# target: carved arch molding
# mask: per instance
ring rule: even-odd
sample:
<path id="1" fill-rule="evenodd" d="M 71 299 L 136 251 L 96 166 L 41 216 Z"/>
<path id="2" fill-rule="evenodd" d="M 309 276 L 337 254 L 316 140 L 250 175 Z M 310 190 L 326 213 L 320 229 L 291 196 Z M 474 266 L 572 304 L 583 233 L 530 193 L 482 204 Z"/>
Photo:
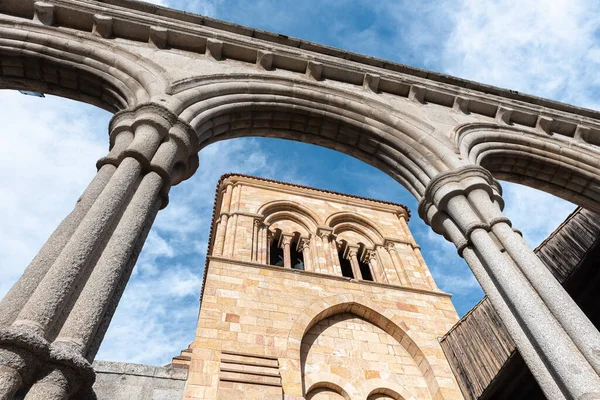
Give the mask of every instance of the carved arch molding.
<path id="1" fill-rule="evenodd" d="M 110 152 L 98 162 L 98 173 L 71 214 L 61 224 L 0 305 L 0 398 L 6 398 L 23 386 L 30 387 L 30 398 L 67 398 L 87 389 L 95 377 L 90 366 L 157 211 L 167 205 L 170 186 L 189 178 L 198 167 L 198 151 L 209 144 L 229 138 L 256 135 L 291 139 L 335 149 L 371 164 L 397 180 L 419 200 L 419 215 L 436 231 L 454 243 L 472 269 L 548 398 L 598 397 L 600 365 L 600 334 L 545 268 L 502 213 L 503 201 L 497 178 L 523 183 L 600 212 L 600 113 L 592 111 L 251 29 L 127 0 L 10 0 L 0 2 L 0 88 L 42 91 L 95 105 L 115 113 L 109 127 Z"/>

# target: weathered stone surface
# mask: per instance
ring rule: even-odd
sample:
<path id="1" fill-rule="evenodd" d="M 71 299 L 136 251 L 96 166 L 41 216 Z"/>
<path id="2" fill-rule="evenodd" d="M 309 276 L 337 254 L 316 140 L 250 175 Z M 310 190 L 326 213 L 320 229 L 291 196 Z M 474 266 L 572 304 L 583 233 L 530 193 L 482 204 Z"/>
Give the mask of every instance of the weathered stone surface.
<path id="1" fill-rule="evenodd" d="M 187 374 L 186 370 L 116 362 L 95 361 L 93 365 L 96 372 L 96 381 L 93 387 L 93 391 L 96 400 L 174 400 L 183 399 L 183 395 Z M 91 396 L 83 396 L 80 400 L 95 399 Z"/>

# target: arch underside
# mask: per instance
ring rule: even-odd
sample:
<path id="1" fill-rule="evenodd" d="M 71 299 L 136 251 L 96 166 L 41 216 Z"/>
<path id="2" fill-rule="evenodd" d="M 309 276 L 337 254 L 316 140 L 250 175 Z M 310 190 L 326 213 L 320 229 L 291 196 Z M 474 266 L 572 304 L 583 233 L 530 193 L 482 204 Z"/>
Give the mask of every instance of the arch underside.
<path id="1" fill-rule="evenodd" d="M 580 206 L 598 212 L 600 211 L 600 158 L 595 145 L 580 145 L 576 142 L 571 143 L 548 136 L 544 137 L 514 129 L 491 133 L 489 129 L 465 134 L 459 143 L 462 154 L 474 163 L 487 169 L 498 179 L 520 184 L 534 188 L 556 196 Z"/>
<path id="2" fill-rule="evenodd" d="M 100 76 L 80 66 L 48 57 L 38 57 L 33 54 L 19 54 L 13 50 L 0 47 L 0 89 L 27 90 L 54 95 L 93 105 L 112 113 L 127 108 L 127 98 L 131 97 L 132 93 L 126 93 L 114 83 L 114 78 L 108 76 Z"/>

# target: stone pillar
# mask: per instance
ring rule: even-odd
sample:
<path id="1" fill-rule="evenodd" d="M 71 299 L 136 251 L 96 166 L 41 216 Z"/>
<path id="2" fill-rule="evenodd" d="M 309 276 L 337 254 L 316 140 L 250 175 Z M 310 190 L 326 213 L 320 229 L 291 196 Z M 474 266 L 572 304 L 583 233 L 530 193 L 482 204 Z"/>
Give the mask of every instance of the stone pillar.
<path id="1" fill-rule="evenodd" d="M 365 258 L 369 265 L 373 279 L 376 282 L 384 283 L 388 283 L 383 270 L 379 264 L 377 258 L 377 253 L 376 249 L 370 249 L 366 251 Z"/>
<path id="2" fill-rule="evenodd" d="M 313 271 L 312 264 L 312 257 L 310 249 L 310 239 L 301 237 L 299 240 L 298 247 L 299 251 L 301 251 L 303 255 L 304 265 L 305 270 L 308 271 Z"/>
<path id="3" fill-rule="evenodd" d="M 478 167 L 464 167 L 458 170 L 442 174 L 430 182 L 419 205 L 419 214 L 434 230 L 453 242 L 470 266 L 511 335 L 524 359 L 547 397 L 555 399 L 600 397 L 600 378 L 598 374 L 598 362 L 600 355 L 600 335 L 544 265 L 511 227 L 508 219 L 502 215 L 501 187 L 485 169 Z M 506 254 L 501 251 L 498 241 L 506 248 Z"/>
<path id="4" fill-rule="evenodd" d="M 215 255 L 219 256 L 223 254 L 225 242 L 225 238 L 229 214 L 228 213 L 230 209 L 232 193 L 233 184 L 230 182 L 228 182 L 224 190 L 223 199 L 221 205 L 220 215 L 217 223 L 215 239 L 214 252 Z"/>
<path id="5" fill-rule="evenodd" d="M 252 246 L 251 251 L 251 261 L 260 262 L 260 258 L 259 254 L 260 248 L 260 232 L 262 223 L 261 223 L 260 219 L 254 219 L 253 224 Z"/>
<path id="6" fill-rule="evenodd" d="M 348 257 L 350 261 L 354 277 L 354 279 L 358 280 L 362 280 L 362 274 L 360 270 L 360 266 L 358 260 L 358 248 L 352 246 L 348 246 Z"/>
<path id="7" fill-rule="evenodd" d="M 384 245 L 390 256 L 398 277 L 400 281 L 401 286 L 410 286 L 410 281 L 405 268 L 404 267 L 400 257 L 399 256 L 394 242 L 386 241 Z"/>
<path id="8" fill-rule="evenodd" d="M 324 227 L 319 227 L 317 230 L 318 243 L 318 247 L 320 247 L 321 253 L 319 258 L 323 257 L 325 264 L 321 263 L 319 272 L 331 275 L 335 275 L 333 267 L 332 253 L 330 247 L 330 237 L 332 232 L 330 228 Z"/>
<path id="9" fill-rule="evenodd" d="M 258 241 L 258 257 L 257 262 L 264 264 L 268 264 L 268 240 L 267 236 L 268 232 L 268 224 L 261 222 L 259 228 Z"/>
<path id="10" fill-rule="evenodd" d="M 282 233 L 281 244 L 282 248 L 283 246 L 284 254 L 284 268 L 291 268 L 291 249 L 290 251 L 291 242 L 293 238 L 291 235 L 283 234 Z"/>
<path id="11" fill-rule="evenodd" d="M 21 304 L 12 323 L 0 325 L 0 383 L 0 399 L 11 399 L 14 392 L 22 385 L 33 385 L 26 396 L 27 400 L 67 398 L 78 391 L 89 389 L 95 377 L 87 354 L 98 333 L 103 336 L 105 328 L 99 329 L 115 309 L 109 305 L 123 278 L 128 276 L 127 269 L 137 257 L 140 238 L 144 238 L 148 230 L 147 221 L 153 220 L 159 209 L 167 205 L 170 186 L 190 176 L 197 166 L 197 145 L 194 131 L 168 111 L 153 105 L 145 105 L 133 110 L 118 113 L 111 122 L 111 152 L 99 162 L 99 173 L 85 192 L 99 193 L 94 196 L 83 195 L 90 206 L 84 211 L 76 209 L 65 221 L 78 220 L 78 225 L 68 237 L 53 234 L 49 240 L 50 244 L 58 244 L 59 248 L 49 251 L 45 245 L 37 258 L 45 265 L 34 264 L 37 273 L 24 277 L 31 282 L 31 276 L 41 278 Z M 67 317 L 61 318 L 64 309 L 71 310 Z"/>
<path id="12" fill-rule="evenodd" d="M 269 264 L 270 266 L 271 260 L 271 256 L 270 251 L 272 243 L 274 239 L 273 237 L 273 233 L 271 230 L 267 229 L 266 235 L 267 239 L 266 248 L 266 264 Z"/>
<path id="13" fill-rule="evenodd" d="M 341 276 L 342 274 L 338 250 L 338 245 L 336 239 L 336 235 L 330 234 L 328 238 L 331 257 L 331 267 L 334 275 Z"/>

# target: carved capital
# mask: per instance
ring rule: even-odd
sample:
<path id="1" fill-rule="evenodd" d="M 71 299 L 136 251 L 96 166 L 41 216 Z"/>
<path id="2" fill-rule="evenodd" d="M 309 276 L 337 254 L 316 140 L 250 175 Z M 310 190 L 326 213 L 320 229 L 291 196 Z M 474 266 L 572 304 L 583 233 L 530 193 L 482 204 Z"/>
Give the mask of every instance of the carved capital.
<path id="1" fill-rule="evenodd" d="M 370 261 L 372 260 L 376 260 L 377 254 L 376 250 L 374 249 L 367 249 L 365 252 L 365 259 Z"/>
<path id="2" fill-rule="evenodd" d="M 390 241 L 386 241 L 384 244 L 385 249 L 389 252 L 395 252 L 396 250 L 395 243 Z"/>
<path id="3" fill-rule="evenodd" d="M 333 236 L 333 233 L 331 228 L 327 227 L 318 227 L 317 230 L 316 234 L 321 238 L 324 239 L 328 239 Z"/>
<path id="4" fill-rule="evenodd" d="M 304 251 L 304 250 L 309 248 L 310 243 L 310 239 L 302 237 L 301 237 L 298 242 L 298 250 L 300 251 Z"/>
<path id="5" fill-rule="evenodd" d="M 441 233 L 437 219 L 440 212 L 446 211 L 446 207 L 449 200 L 456 196 L 463 196 L 475 189 L 482 189 L 486 191 L 492 200 L 498 202 L 502 210 L 504 204 L 501 196 L 502 192 L 501 186 L 493 177 L 489 171 L 484 168 L 473 165 L 442 173 L 430 181 L 425 190 L 425 192 L 419 203 L 418 210 L 419 216 L 437 232 Z"/>
<path id="6" fill-rule="evenodd" d="M 293 236 L 285 234 L 282 234 L 281 241 L 281 245 L 283 246 L 290 245 L 292 241 L 293 237 Z"/>

